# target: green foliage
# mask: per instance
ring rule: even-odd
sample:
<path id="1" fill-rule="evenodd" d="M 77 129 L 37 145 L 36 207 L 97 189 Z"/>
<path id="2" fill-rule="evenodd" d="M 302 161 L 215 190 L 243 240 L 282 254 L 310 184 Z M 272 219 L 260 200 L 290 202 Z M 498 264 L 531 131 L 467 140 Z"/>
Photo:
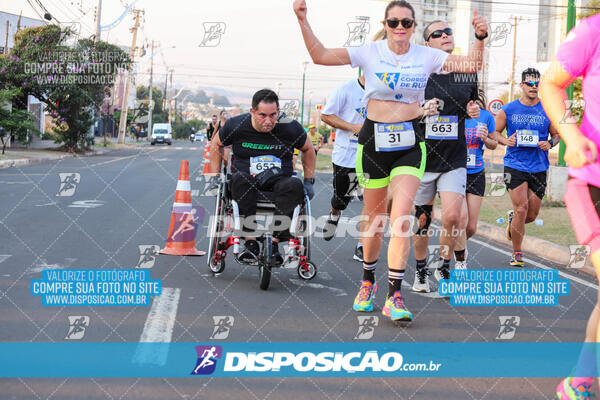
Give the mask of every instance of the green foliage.
<path id="1" fill-rule="evenodd" d="M 0 59 L 0 71 L 3 75 L 5 88 L 12 87 L 20 87 L 25 95 L 32 95 L 47 104 L 46 108 L 54 119 L 57 141 L 63 143 L 67 150 L 72 151 L 89 146 L 87 135 L 93 123 L 95 113 L 99 110 L 104 99 L 108 97 L 110 89 L 120 68 L 126 68 L 130 62 L 128 55 L 115 45 L 100 41 L 95 44 L 89 39 L 80 39 L 72 46 L 66 44 L 72 33 L 68 28 L 63 30 L 54 24 L 45 26 L 28 28 L 20 31 L 15 36 L 15 44 L 8 58 Z"/>
<path id="2" fill-rule="evenodd" d="M 191 130 L 195 130 L 192 124 L 188 121 L 184 122 L 175 123 L 173 127 L 173 135 L 174 139 L 188 139 L 190 135 Z"/>
<path id="3" fill-rule="evenodd" d="M 581 9 L 581 11 L 577 16 L 579 20 L 580 19 L 592 16 L 599 13 L 600 11 L 600 0 L 590 0 L 592 1 L 585 2 L 584 5 L 587 8 Z"/>
<path id="4" fill-rule="evenodd" d="M 190 119 L 192 120 L 187 121 L 192 128 L 196 131 L 199 131 L 207 127 L 207 123 L 205 121 L 196 119 Z"/>
<path id="5" fill-rule="evenodd" d="M 24 142 L 30 142 L 30 137 L 29 132 L 39 133 L 38 129 L 34 126 L 34 116 L 26 110 L 15 108 L 13 104 L 15 99 L 21 95 L 21 89 L 5 89 L 0 91 L 0 125 L 5 131 L 4 136 L 0 137 L 0 141 L 2 145 L 2 154 L 4 154 L 6 145 L 8 144 L 8 135 L 14 135 L 17 140 Z"/>

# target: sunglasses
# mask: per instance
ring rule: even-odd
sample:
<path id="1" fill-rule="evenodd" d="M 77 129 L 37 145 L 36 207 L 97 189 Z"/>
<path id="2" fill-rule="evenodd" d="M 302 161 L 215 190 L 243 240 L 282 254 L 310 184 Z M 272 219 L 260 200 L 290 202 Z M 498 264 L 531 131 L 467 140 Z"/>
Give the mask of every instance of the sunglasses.
<path id="1" fill-rule="evenodd" d="M 451 28 L 448 27 L 442 30 L 436 30 L 430 33 L 427 39 L 428 42 L 431 38 L 437 39 L 443 36 L 444 32 L 447 36 L 449 36 L 453 35 L 453 32 Z"/>
<path id="2" fill-rule="evenodd" d="M 536 89 L 539 85 L 540 81 L 539 80 L 537 81 L 523 81 L 524 84 L 530 87 L 536 87 Z"/>
<path id="3" fill-rule="evenodd" d="M 400 20 L 396 19 L 397 18 L 393 18 L 391 19 L 387 19 L 386 22 L 389 27 L 393 29 L 397 28 L 400 23 L 404 29 L 409 29 L 414 26 L 415 21 L 412 19 L 408 18 L 404 18 Z"/>

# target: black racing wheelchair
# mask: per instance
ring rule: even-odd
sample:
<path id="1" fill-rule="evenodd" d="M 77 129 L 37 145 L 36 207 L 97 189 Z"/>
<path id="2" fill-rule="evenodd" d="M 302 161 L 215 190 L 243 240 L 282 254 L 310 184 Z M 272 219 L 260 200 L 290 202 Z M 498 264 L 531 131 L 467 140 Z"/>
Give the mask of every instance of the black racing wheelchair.
<path id="1" fill-rule="evenodd" d="M 283 255 L 283 263 L 279 264 L 271 253 L 272 234 L 266 230 L 258 236 L 257 240 L 260 244 L 260 252 L 254 261 L 245 261 L 239 258 L 240 252 L 240 237 L 236 235 L 241 231 L 241 220 L 237 203 L 231 196 L 230 179 L 231 175 L 227 174 L 225 179 L 221 179 L 216 190 L 216 199 L 214 215 L 209 224 L 209 246 L 207 262 L 210 269 L 214 274 L 222 273 L 225 267 L 227 252 L 231 247 L 234 260 L 242 265 L 248 265 L 257 266 L 259 270 L 259 288 L 266 291 L 269 286 L 273 269 L 278 267 L 287 268 L 296 268 L 298 276 L 304 280 L 311 280 L 317 275 L 317 269 L 315 265 L 310 259 L 310 237 L 312 230 L 310 201 L 305 192 L 303 203 L 295 207 L 290 227 L 291 238 L 288 242 L 288 248 Z M 273 215 L 276 207 L 274 203 L 275 193 L 259 191 L 258 195 L 257 214 Z"/>

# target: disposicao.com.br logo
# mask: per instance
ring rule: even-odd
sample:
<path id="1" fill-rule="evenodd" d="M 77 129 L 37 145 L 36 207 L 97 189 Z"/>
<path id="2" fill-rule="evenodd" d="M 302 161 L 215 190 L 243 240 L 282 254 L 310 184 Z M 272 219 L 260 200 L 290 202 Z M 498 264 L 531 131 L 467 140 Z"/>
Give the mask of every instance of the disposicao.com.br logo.
<path id="1" fill-rule="evenodd" d="M 427 363 L 405 363 L 402 354 L 395 352 L 382 352 L 374 350 L 360 352 L 356 351 L 350 352 L 302 352 L 298 353 L 288 352 L 223 352 L 220 358 L 224 359 L 221 372 L 226 375 L 233 373 L 267 373 L 280 372 L 290 376 L 301 376 L 307 373 L 339 373 L 343 374 L 364 373 L 368 374 L 373 373 L 413 372 L 417 371 L 428 372 L 438 372 L 442 364 L 431 361 Z M 205 358 L 198 352 L 199 359 L 196 368 Z M 203 371 L 202 374 L 211 374 L 215 371 L 213 366 L 212 372 Z M 203 349 L 210 349 L 210 346 L 197 346 Z"/>

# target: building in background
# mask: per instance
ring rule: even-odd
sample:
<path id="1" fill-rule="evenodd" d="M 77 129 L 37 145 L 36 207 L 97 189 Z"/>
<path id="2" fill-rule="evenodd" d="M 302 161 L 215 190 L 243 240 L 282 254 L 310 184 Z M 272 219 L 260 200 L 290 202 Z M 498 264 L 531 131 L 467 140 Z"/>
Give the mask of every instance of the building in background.
<path id="1" fill-rule="evenodd" d="M 5 12 L 0 12 L 0 38 L 1 42 L 0 49 L 0 54 L 8 54 L 10 50 L 14 47 L 14 35 L 20 30 L 28 28 L 46 25 L 47 21 L 25 17 Z M 34 117 L 34 125 L 43 133 L 46 127 L 45 118 L 45 109 L 44 104 L 32 96 L 28 96 L 27 101 L 27 109 Z"/>

